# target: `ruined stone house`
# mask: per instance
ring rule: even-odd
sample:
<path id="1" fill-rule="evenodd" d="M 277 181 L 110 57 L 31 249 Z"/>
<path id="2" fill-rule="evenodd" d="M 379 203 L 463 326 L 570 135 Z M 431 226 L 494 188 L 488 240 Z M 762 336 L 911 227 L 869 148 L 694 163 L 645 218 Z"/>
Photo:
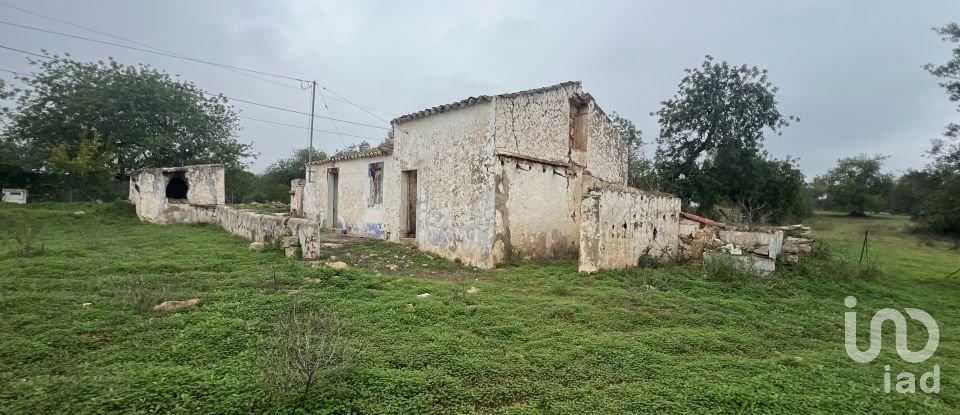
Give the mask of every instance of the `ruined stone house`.
<path id="1" fill-rule="evenodd" d="M 225 171 L 223 165 L 205 165 L 159 168 L 146 168 L 128 172 L 130 176 L 128 198 L 136 207 L 139 218 L 155 223 L 180 223 L 192 220 L 184 215 L 194 215 L 191 206 L 210 206 L 223 205 L 225 201 Z"/>
<path id="2" fill-rule="evenodd" d="M 668 259 L 677 255 L 680 200 L 669 195 L 644 192 L 627 187 L 627 146 L 614 129 L 612 122 L 579 82 L 567 82 L 553 86 L 493 96 L 479 96 L 394 118 L 391 138 L 378 147 L 337 156 L 308 166 L 301 200 L 295 187 L 292 200 L 305 218 L 319 223 L 321 227 L 403 243 L 484 269 L 510 258 L 579 258 L 581 271 L 636 265 L 640 256 Z"/>

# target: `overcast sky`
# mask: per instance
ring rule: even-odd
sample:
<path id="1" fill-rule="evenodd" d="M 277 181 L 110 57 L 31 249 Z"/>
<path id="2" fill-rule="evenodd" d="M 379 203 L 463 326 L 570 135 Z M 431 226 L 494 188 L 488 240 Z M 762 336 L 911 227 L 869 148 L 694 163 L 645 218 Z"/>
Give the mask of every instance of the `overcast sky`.
<path id="1" fill-rule="evenodd" d="M 384 119 L 476 95 L 504 93 L 579 79 L 607 112 L 616 111 L 636 122 L 649 142 L 658 134 L 656 120 L 648 114 L 674 93 L 685 68 L 697 66 L 706 54 L 737 65 L 745 63 L 768 69 L 783 113 L 799 116 L 802 121 L 787 128 L 782 136 L 768 135 L 767 147 L 774 156 L 797 156 L 808 178 L 829 169 L 837 158 L 864 152 L 891 155 L 887 166 L 892 172 L 925 165 L 929 140 L 938 136 L 944 125 L 959 118 L 935 79 L 920 68 L 925 63 L 946 61 L 951 47 L 929 28 L 960 20 L 960 1 L 742 1 L 482 1 L 472 2 L 448 1 L 132 1 L 0 0 L 6 3 L 192 57 L 315 81 Z M 97 60 L 112 56 L 125 63 L 145 62 L 227 96 L 309 111 L 309 94 L 298 89 L 298 82 L 275 79 L 285 86 L 196 63 L 0 25 L 0 45 L 35 51 L 68 52 L 81 59 Z M 253 143 L 259 157 L 252 163 L 255 171 L 307 144 L 307 130 L 243 119 L 240 141 Z M 111 38 L 0 6 L 0 20 L 116 42 Z M 307 117 L 234 102 L 241 115 L 307 127 Z M 326 101 L 332 116 L 387 127 L 387 123 L 332 96 Z M 318 121 L 314 127 L 382 140 L 386 130 Z M 315 137 L 316 146 L 329 152 L 363 139 L 319 132 Z M 30 71 L 24 55 L 0 49 L 0 69 Z M 318 97 L 318 114 L 328 114 Z"/>

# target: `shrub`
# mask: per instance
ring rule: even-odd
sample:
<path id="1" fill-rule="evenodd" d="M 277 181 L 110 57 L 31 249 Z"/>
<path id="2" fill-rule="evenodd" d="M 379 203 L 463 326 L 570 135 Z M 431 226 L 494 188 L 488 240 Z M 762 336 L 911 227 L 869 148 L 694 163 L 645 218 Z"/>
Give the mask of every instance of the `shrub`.
<path id="1" fill-rule="evenodd" d="M 706 277 L 722 281 L 735 281 L 755 278 L 755 276 L 727 255 L 720 254 L 718 255 L 712 255 L 709 260 L 705 255 L 703 262 L 703 267 Z"/>
<path id="2" fill-rule="evenodd" d="M 19 230 L 14 233 L 14 237 L 16 244 L 14 255 L 18 257 L 33 257 L 45 254 L 45 247 L 43 243 L 38 244 L 35 233 L 33 231 L 32 227 L 28 226 L 24 229 Z"/>
<path id="3" fill-rule="evenodd" d="M 358 360 L 355 350 L 355 344 L 346 337 L 344 323 L 336 317 L 325 312 L 295 306 L 279 316 L 274 332 L 259 350 L 259 361 L 264 383 L 268 390 L 280 396 L 291 396 L 298 395 L 298 406 L 302 406 L 304 401 L 314 387 L 335 382 L 352 371 Z"/>
<path id="4" fill-rule="evenodd" d="M 137 278 L 132 280 L 115 280 L 111 283 L 110 290 L 111 295 L 132 306 L 135 312 L 142 313 L 150 311 L 155 305 L 159 304 L 173 296 L 170 288 L 164 285 L 154 284 L 149 282 L 142 278 Z"/>

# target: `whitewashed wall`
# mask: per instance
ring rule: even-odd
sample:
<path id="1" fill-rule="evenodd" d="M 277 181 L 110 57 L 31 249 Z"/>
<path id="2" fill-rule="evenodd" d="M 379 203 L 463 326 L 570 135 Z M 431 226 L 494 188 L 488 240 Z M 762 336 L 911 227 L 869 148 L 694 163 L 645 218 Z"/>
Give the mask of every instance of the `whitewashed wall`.
<path id="1" fill-rule="evenodd" d="M 680 199 L 669 195 L 645 192 L 621 186 L 603 186 L 590 189 L 584 196 L 581 204 L 582 218 L 580 226 L 580 261 L 579 270 L 583 272 L 593 272 L 601 268 L 623 268 L 637 265 L 640 258 L 646 253 L 656 259 L 670 261 L 676 259 L 679 242 L 679 225 Z"/>
<path id="2" fill-rule="evenodd" d="M 313 166 L 314 183 L 306 183 L 304 191 L 304 208 L 307 218 L 316 221 L 326 228 L 334 228 L 352 233 L 383 239 L 389 239 L 389 230 L 385 225 L 385 206 L 388 194 L 399 190 L 387 186 L 387 171 L 395 164 L 391 156 L 377 156 L 359 159 L 330 162 Z M 371 205 L 370 194 L 370 178 L 368 172 L 369 163 L 384 162 L 383 203 Z M 328 223 L 328 170 L 334 168 L 338 169 L 338 180 L 337 217 L 335 223 Z"/>
<path id="3" fill-rule="evenodd" d="M 495 257 L 498 261 L 507 258 L 525 259 L 538 258 L 577 258 L 579 244 L 578 219 L 581 188 L 577 169 L 570 168 L 499 155 L 500 162 L 496 182 L 496 238 L 494 248 Z"/>
<path id="4" fill-rule="evenodd" d="M 418 170 L 418 209 L 416 241 L 419 249 L 482 268 L 495 266 L 492 250 L 494 235 L 494 179 L 496 168 L 493 141 L 493 104 L 486 102 L 395 124 L 393 162 L 385 172 L 385 188 L 390 190 L 385 195 L 385 231 L 390 233 L 390 240 L 399 241 L 402 228 L 401 223 L 403 211 L 401 197 L 403 170 Z"/>
<path id="5" fill-rule="evenodd" d="M 141 219 L 156 223 L 175 223 L 179 220 L 175 217 L 182 211 L 180 203 L 168 203 L 166 196 L 166 188 L 172 174 L 182 172 L 188 185 L 187 198 L 187 204 L 206 205 L 223 205 L 225 201 L 225 174 L 223 165 L 197 165 L 172 168 L 158 168 L 144 169 L 131 173 L 129 184 L 129 190 L 128 199 L 136 205 L 137 214 Z"/>

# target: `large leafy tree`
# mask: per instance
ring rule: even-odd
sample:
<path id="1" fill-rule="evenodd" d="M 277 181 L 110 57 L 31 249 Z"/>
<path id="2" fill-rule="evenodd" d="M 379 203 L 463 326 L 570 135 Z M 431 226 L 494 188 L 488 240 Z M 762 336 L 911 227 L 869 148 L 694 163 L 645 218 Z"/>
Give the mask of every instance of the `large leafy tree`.
<path id="1" fill-rule="evenodd" d="M 853 216 L 865 216 L 868 211 L 877 211 L 888 207 L 887 199 L 894 186 L 893 176 L 882 172 L 883 162 L 887 157 L 878 155 L 872 157 L 862 154 L 857 156 L 844 158 L 838 160 L 837 166 L 815 179 L 825 191 L 830 204 L 834 209 L 845 210 Z"/>
<path id="2" fill-rule="evenodd" d="M 943 137 L 934 140 L 930 153 L 941 167 L 951 167 L 955 169 L 960 169 L 960 124 L 952 123 L 946 127 Z M 945 63 L 938 65 L 930 63 L 924 66 L 927 71 L 941 79 L 940 85 L 947 91 L 950 101 L 955 102 L 960 102 L 960 45 L 953 47 L 951 59 Z M 932 29 L 941 35 L 944 40 L 954 44 L 960 44 L 960 26 L 956 23 L 951 23 L 946 26 Z"/>
<path id="3" fill-rule="evenodd" d="M 930 190 L 915 210 L 916 219 L 927 228 L 938 233 L 960 236 L 960 123 L 951 123 L 946 126 L 943 136 L 933 140 L 929 153 L 934 161 L 925 169 L 925 183 L 930 186 Z M 946 41 L 954 45 L 950 59 L 942 64 L 928 64 L 923 67 L 933 75 L 941 79 L 940 85 L 945 89 L 951 102 L 960 103 L 960 24 L 951 23 L 945 26 L 932 29 Z"/>
<path id="4" fill-rule="evenodd" d="M 231 166 L 240 166 L 245 158 L 252 156 L 249 144 L 239 144 L 235 136 L 239 129 L 238 118 L 224 97 L 204 94 L 194 83 L 178 80 L 147 65 L 127 66 L 110 59 L 106 62 L 80 62 L 65 56 L 48 55 L 47 59 L 30 62 L 38 67 L 35 76 L 18 77 L 25 86 L 15 91 L 14 108 L 6 110 L 8 120 L 2 134 L 2 140 L 15 147 L 22 156 L 18 162 L 23 169 L 42 172 L 51 169 L 49 155 L 54 148 L 64 145 L 71 151 L 79 150 L 81 136 L 88 133 L 96 134 L 105 152 L 114 155 L 109 163 L 114 175 L 121 177 L 129 169 L 208 163 L 221 163 Z"/>
<path id="5" fill-rule="evenodd" d="M 679 196 L 702 213 L 710 214 L 714 207 L 725 204 L 741 209 L 749 221 L 782 221 L 805 208 L 793 204 L 805 198 L 792 196 L 803 194 L 803 177 L 793 160 L 774 160 L 763 150 L 764 132 L 780 133 L 795 117 L 783 115 L 778 109 L 775 96 L 777 89 L 768 79 L 767 71 L 754 67 L 730 65 L 726 62 L 716 62 L 708 55 L 698 68 L 687 69 L 675 95 L 662 103 L 661 109 L 654 113 L 660 126 L 655 163 L 661 188 Z M 788 188 L 791 197 L 777 196 L 780 188 Z M 784 173 L 780 178 L 767 177 L 772 172 Z M 791 180 L 791 183 L 777 183 L 775 179 Z"/>

